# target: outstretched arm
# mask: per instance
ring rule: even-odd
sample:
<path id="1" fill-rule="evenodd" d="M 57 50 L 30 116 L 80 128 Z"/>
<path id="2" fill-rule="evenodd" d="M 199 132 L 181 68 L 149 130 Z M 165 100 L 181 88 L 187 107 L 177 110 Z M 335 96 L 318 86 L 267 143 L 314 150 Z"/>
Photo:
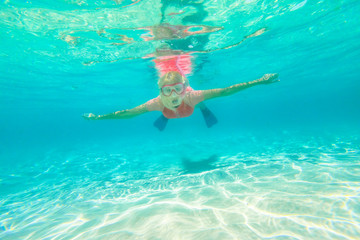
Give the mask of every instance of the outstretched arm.
<path id="1" fill-rule="evenodd" d="M 96 115 L 91 113 L 89 114 L 84 114 L 83 116 L 85 119 L 94 120 L 115 119 L 126 119 L 134 117 L 142 114 L 148 112 L 148 110 L 145 103 L 134 108 L 126 110 L 118 111 L 113 113 L 102 115 Z"/>
<path id="2" fill-rule="evenodd" d="M 262 78 L 252 81 L 249 82 L 236 84 L 229 87 L 215 89 L 205 90 L 201 91 L 203 92 L 204 100 L 207 100 L 213 98 L 227 96 L 231 95 L 247 88 L 261 84 L 268 84 L 276 82 L 278 82 L 278 74 L 265 74 Z"/>

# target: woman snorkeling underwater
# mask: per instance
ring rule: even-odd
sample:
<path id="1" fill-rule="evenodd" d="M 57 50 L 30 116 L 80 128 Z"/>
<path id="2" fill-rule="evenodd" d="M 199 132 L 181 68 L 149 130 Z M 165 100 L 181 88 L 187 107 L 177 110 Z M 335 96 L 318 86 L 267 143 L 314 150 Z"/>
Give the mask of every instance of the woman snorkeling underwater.
<path id="1" fill-rule="evenodd" d="M 162 115 L 159 119 L 155 121 L 154 125 L 161 131 L 165 128 L 168 119 L 189 117 L 193 113 L 195 106 L 199 106 L 208 127 L 214 125 L 217 121 L 215 117 L 202 101 L 214 98 L 228 96 L 236 93 L 247 88 L 262 84 L 269 84 L 278 82 L 278 74 L 266 74 L 262 77 L 256 80 L 244 83 L 236 84 L 225 88 L 221 88 L 205 90 L 194 90 L 189 86 L 189 82 L 185 75 L 191 72 L 191 60 L 188 54 L 174 56 L 166 56 L 154 60 L 157 68 L 159 69 L 160 75 L 158 82 L 159 92 L 159 96 L 148 101 L 134 108 L 103 115 L 96 115 L 92 113 L 83 115 L 84 119 L 94 120 L 117 119 L 128 119 L 152 111 L 161 111 Z"/>

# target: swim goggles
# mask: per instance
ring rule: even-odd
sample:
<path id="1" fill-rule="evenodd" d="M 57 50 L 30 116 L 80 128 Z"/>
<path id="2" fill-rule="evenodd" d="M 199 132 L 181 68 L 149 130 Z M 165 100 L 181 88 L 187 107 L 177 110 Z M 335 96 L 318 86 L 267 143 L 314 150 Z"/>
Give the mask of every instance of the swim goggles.
<path id="1" fill-rule="evenodd" d="M 180 95 L 185 91 L 185 87 L 183 83 L 173 83 L 175 84 L 163 85 L 165 86 L 161 87 L 161 90 L 164 96 L 169 96 L 171 95 L 173 91 L 178 95 Z"/>

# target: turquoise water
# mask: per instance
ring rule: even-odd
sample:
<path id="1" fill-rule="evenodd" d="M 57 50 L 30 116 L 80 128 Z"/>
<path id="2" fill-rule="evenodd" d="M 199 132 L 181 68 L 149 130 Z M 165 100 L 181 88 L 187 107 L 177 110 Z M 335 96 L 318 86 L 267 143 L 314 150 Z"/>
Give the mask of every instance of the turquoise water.
<path id="1" fill-rule="evenodd" d="M 358 239 L 360 235 L 360 166 L 360 31 L 360 1 L 260 0 L 177 1 L 153 0 L 106 0 L 100 1 L 80 0 L 34 1 L 4 0 L 0 5 L 0 239 Z M 193 56 L 193 71 L 188 78 L 193 89 L 207 89 L 223 87 L 260 78 L 265 73 L 280 73 L 280 82 L 247 89 L 232 96 L 210 100 L 206 104 L 217 117 L 219 123 L 208 129 L 198 109 L 188 118 L 170 120 L 164 132 L 160 132 L 152 125 L 161 113 L 152 112 L 128 120 L 86 121 L 81 116 L 86 113 L 104 114 L 137 106 L 158 95 L 157 72 L 150 55 L 165 44 L 175 50 L 180 50 Z M 186 25 L 191 33 L 208 28 L 213 30 L 188 36 L 182 31 L 170 34 L 164 31 Z M 155 26 L 163 26 L 162 33 L 156 32 Z"/>

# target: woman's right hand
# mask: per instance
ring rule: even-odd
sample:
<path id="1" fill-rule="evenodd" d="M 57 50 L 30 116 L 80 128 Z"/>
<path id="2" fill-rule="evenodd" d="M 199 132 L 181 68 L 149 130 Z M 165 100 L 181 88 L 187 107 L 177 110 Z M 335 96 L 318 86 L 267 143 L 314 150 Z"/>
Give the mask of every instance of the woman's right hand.
<path id="1" fill-rule="evenodd" d="M 91 113 L 86 113 L 88 114 L 84 114 L 83 117 L 84 118 L 88 120 L 96 120 L 97 116 L 95 114 Z"/>

